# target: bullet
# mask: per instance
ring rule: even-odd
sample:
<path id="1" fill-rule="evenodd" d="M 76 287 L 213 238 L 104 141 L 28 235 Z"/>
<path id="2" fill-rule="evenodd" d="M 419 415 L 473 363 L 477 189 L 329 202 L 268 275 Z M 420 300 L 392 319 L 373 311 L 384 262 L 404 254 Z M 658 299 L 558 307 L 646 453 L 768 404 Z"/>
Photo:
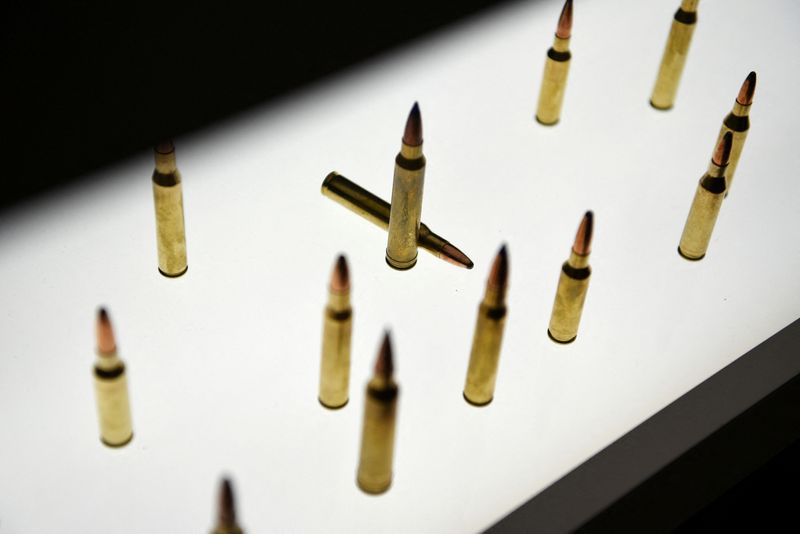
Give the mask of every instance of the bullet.
<path id="1" fill-rule="evenodd" d="M 536 117 L 537 121 L 544 125 L 554 125 L 559 122 L 568 75 L 571 57 L 569 46 L 571 34 L 573 14 L 573 5 L 572 0 L 566 0 L 561 12 L 558 23 L 553 45 L 547 53 L 543 78 L 539 96 Z"/>
<path id="2" fill-rule="evenodd" d="M 123 361 L 118 357 L 115 339 L 108 313 L 104 308 L 100 308 L 97 315 L 96 326 L 97 355 L 94 366 L 94 378 L 101 442 L 110 447 L 121 447 L 130 442 L 133 436 L 125 366 Z"/>
<path id="3" fill-rule="evenodd" d="M 593 215 L 592 211 L 587 211 L 580 224 L 569 257 L 562 267 L 548 330 L 548 335 L 553 341 L 564 344 L 571 343 L 576 338 L 591 274 L 589 262 L 593 232 Z"/>
<path id="4" fill-rule="evenodd" d="M 733 137 L 732 132 L 727 132 L 718 143 L 706 174 L 701 177 L 685 224 L 678 249 L 679 254 L 686 259 L 695 261 L 700 260 L 705 256 L 713 230 L 726 190 L 726 180 L 725 175 L 731 152 Z"/>
<path id="5" fill-rule="evenodd" d="M 388 230 L 388 239 L 385 258 L 388 265 L 396 270 L 408 270 L 416 265 L 418 238 L 421 216 L 426 161 L 422 151 L 422 123 L 418 103 L 415 102 L 407 120 L 400 151 L 396 157 L 395 164 Z"/>
<path id="6" fill-rule="evenodd" d="M 228 478 L 223 478 L 221 482 L 218 497 L 217 520 L 215 528 L 211 532 L 211 534 L 243 534 L 243 531 L 237 523 L 235 508 L 235 501 L 231 483 Z"/>
<path id="7" fill-rule="evenodd" d="M 675 14 L 662 58 L 657 78 L 650 101 L 653 107 L 660 110 L 670 110 L 673 106 L 697 19 L 697 6 L 700 0 L 682 0 L 681 5 Z"/>
<path id="8" fill-rule="evenodd" d="M 156 222 L 159 272 L 166 277 L 178 277 L 184 274 L 188 268 L 187 260 L 181 176 L 177 168 L 174 146 L 170 140 L 159 144 L 155 149 L 155 169 L 152 177 Z"/>
<path id="9" fill-rule="evenodd" d="M 388 490 L 391 484 L 397 403 L 399 389 L 393 377 L 393 357 L 390 336 L 387 330 L 384 335 L 383 342 L 375 363 L 373 375 L 367 386 L 359 464 L 357 474 L 357 484 L 362 491 L 372 494 L 379 494 Z"/>
<path id="10" fill-rule="evenodd" d="M 333 200 L 384 230 L 389 228 L 390 204 L 341 175 L 334 171 L 327 175 L 322 184 L 321 189 L 323 195 Z M 460 250 L 444 238 L 436 234 L 425 223 L 420 223 L 418 239 L 418 246 L 426 250 L 438 258 L 457 266 L 469 269 L 473 269 L 473 262 Z"/>
<path id="11" fill-rule="evenodd" d="M 493 400 L 502 339 L 507 311 L 505 299 L 508 285 L 509 267 L 507 249 L 504 244 L 497 254 L 488 278 L 485 294 L 479 308 L 463 395 L 466 401 L 477 406 L 485 406 Z"/>
<path id="12" fill-rule="evenodd" d="M 718 138 L 718 143 L 728 131 L 732 134 L 732 142 L 729 162 L 726 174 L 726 188 L 725 198 L 729 195 L 734 176 L 750 126 L 749 115 L 756 85 L 756 72 L 750 72 L 741 87 L 731 111 L 724 119 Z"/>
<path id="13" fill-rule="evenodd" d="M 340 255 L 336 262 L 330 279 L 328 301 L 324 314 L 319 392 L 318 400 L 323 406 L 333 409 L 340 408 L 346 405 L 349 399 L 349 382 L 352 320 L 352 309 L 350 303 L 350 283 L 348 266 L 344 256 Z"/>

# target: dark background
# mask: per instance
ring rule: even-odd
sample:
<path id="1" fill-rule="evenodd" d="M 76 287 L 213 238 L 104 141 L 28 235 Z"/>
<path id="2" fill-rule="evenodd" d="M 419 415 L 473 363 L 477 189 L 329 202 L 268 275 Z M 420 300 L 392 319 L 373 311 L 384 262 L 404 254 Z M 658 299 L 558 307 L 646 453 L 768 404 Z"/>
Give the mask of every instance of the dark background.
<path id="1" fill-rule="evenodd" d="M 212 6 L 190 2 L 136 3 L 123 1 L 93 2 L 3 2 L 0 11 L 2 30 L 2 60 L 3 192 L 0 199 L 0 212 L 44 192 L 55 192 L 82 175 L 154 145 L 158 140 L 212 125 L 215 121 L 296 89 L 469 16 L 477 16 L 498 2 L 467 0 L 447 4 L 410 0 L 360 4 L 283 2 L 248 5 L 221 1 Z M 800 446 L 794 445 L 683 524 L 683 532 L 730 530 L 738 526 L 756 526 L 764 517 L 794 519 L 800 466 Z"/>

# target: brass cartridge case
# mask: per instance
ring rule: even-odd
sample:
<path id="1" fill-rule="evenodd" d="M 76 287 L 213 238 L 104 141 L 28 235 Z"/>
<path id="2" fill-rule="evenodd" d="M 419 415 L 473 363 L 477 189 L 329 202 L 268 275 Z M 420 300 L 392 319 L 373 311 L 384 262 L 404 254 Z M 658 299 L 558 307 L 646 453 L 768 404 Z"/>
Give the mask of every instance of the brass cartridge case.
<path id="1" fill-rule="evenodd" d="M 319 390 L 319 402 L 325 407 L 335 409 L 343 407 L 349 402 L 349 385 L 351 346 L 352 310 L 350 303 L 350 292 L 349 281 L 336 283 L 336 271 L 329 289 L 328 302 L 324 312 Z M 340 263 L 345 260 L 341 256 Z"/>
<path id="2" fill-rule="evenodd" d="M 569 49 L 570 38 L 562 38 L 556 35 L 552 47 L 548 50 L 536 114 L 536 120 L 543 125 L 554 125 L 559 122 L 560 118 L 571 58 L 571 53 Z"/>
<path id="3" fill-rule="evenodd" d="M 493 400 L 502 340 L 507 312 L 505 300 L 507 288 L 508 267 L 504 246 L 495 262 L 483 299 L 479 305 L 478 314 L 463 394 L 466 401 L 477 406 L 486 406 Z"/>
<path id="4" fill-rule="evenodd" d="M 384 230 L 388 230 L 390 214 L 390 204 L 341 175 L 335 171 L 328 174 L 322 183 L 321 190 L 322 194 Z M 445 251 L 453 247 L 449 241 L 432 231 L 426 224 L 421 222 L 419 226 L 418 239 L 418 246 L 441 259 L 453 263 L 452 252 L 449 254 Z M 473 264 L 467 259 L 467 263 L 455 263 L 460 266 L 470 268 Z"/>
<path id="5" fill-rule="evenodd" d="M 732 133 L 732 140 L 730 157 L 727 169 L 725 172 L 726 182 L 726 187 L 725 198 L 729 195 L 735 173 L 750 127 L 749 114 L 751 105 L 745 105 L 735 102 L 732 110 L 725 118 L 720 130 L 717 142 L 719 143 L 727 132 Z"/>
<path id="6" fill-rule="evenodd" d="M 359 463 L 357 471 L 357 484 L 365 493 L 376 494 L 385 492 L 391 485 L 398 394 L 399 389 L 392 375 L 391 351 L 389 339 L 387 335 L 377 361 L 375 371 L 366 388 L 366 395 Z"/>
<path id="7" fill-rule="evenodd" d="M 683 0 L 680 7 L 674 16 L 650 102 L 655 109 L 667 110 L 673 107 L 697 19 L 696 9 L 699 0 Z"/>
<path id="8" fill-rule="evenodd" d="M 579 255 L 575 251 L 571 251 L 569 258 L 562 266 L 548 330 L 548 334 L 552 340 L 564 344 L 573 342 L 577 335 L 591 274 L 591 269 L 589 265 L 589 255 Z"/>
<path id="9" fill-rule="evenodd" d="M 156 223 L 159 273 L 167 277 L 179 277 L 188 270 L 186 247 L 181 175 L 177 169 L 174 147 L 171 143 L 162 143 L 155 149 L 155 170 L 152 176 Z"/>
<path id="10" fill-rule="evenodd" d="M 101 441 L 106 445 L 112 447 L 121 447 L 130 442 L 133 435 L 125 366 L 114 350 L 112 354 L 98 354 L 94 367 L 94 377 Z"/>
<path id="11" fill-rule="evenodd" d="M 415 146 L 407 145 L 404 141 L 396 158 L 388 230 L 388 239 L 385 258 L 388 265 L 396 270 L 408 270 L 416 264 L 418 238 L 421 219 L 422 203 L 426 160 L 422 152 L 422 144 Z"/>
<path id="12" fill-rule="evenodd" d="M 717 165 L 713 160 L 709 165 L 708 172 L 700 179 L 683 231 L 678 249 L 679 254 L 686 259 L 695 261 L 703 258 L 706 254 L 709 243 L 726 191 L 725 165 Z"/>

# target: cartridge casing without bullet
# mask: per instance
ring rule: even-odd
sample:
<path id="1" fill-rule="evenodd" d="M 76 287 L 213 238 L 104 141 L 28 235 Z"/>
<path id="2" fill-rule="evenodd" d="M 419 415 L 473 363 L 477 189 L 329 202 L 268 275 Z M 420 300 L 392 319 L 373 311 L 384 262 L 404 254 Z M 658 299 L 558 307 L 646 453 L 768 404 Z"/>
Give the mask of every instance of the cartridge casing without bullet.
<path id="1" fill-rule="evenodd" d="M 569 38 L 562 38 L 556 35 L 553 46 L 548 50 L 538 103 L 536 117 L 537 121 L 544 125 L 554 125 L 559 121 L 567 82 L 571 57 L 569 49 Z"/>
<path id="2" fill-rule="evenodd" d="M 152 177 L 156 222 L 159 271 L 166 277 L 177 277 L 183 275 L 188 268 L 186 246 L 181 176 L 177 169 L 174 149 L 170 143 L 168 147 L 160 145 L 156 150 L 155 155 L 156 167 Z"/>
<path id="3" fill-rule="evenodd" d="M 347 404 L 349 397 L 350 358 L 351 346 L 352 310 L 350 303 L 349 288 L 346 292 L 337 292 L 330 290 L 328 303 L 324 312 L 321 365 L 319 389 L 319 400 L 322 405 L 329 408 L 340 408 Z"/>
<path id="4" fill-rule="evenodd" d="M 396 158 L 388 230 L 388 240 L 386 252 L 386 261 L 392 267 L 399 270 L 406 270 L 412 268 L 416 263 L 418 238 L 421 216 L 425 169 L 426 161 L 422 151 L 422 144 L 415 146 L 410 146 L 403 142 L 399 153 Z"/>
<path id="5" fill-rule="evenodd" d="M 115 353 L 108 355 L 98 355 L 94 368 L 94 377 L 101 441 L 105 444 L 112 447 L 120 447 L 130 442 L 133 436 L 125 366 Z"/>
<path id="6" fill-rule="evenodd" d="M 591 269 L 588 263 L 589 255 L 580 255 L 571 250 L 569 258 L 562 266 L 548 330 L 549 336 L 555 341 L 561 343 L 570 343 L 576 338 L 588 289 L 591 273 Z"/>
<path id="7" fill-rule="evenodd" d="M 656 81 L 650 101 L 652 106 L 658 109 L 665 110 L 672 108 L 681 78 L 697 19 L 696 8 L 697 1 L 684 0 L 681 6 L 675 14 L 665 48 Z"/>
<path id="8" fill-rule="evenodd" d="M 391 486 L 396 417 L 396 408 L 399 389 L 394 380 L 379 376 L 374 376 L 367 385 L 365 407 L 359 463 L 357 474 L 357 484 L 366 493 L 377 494 L 385 492 Z"/>
<path id="9" fill-rule="evenodd" d="M 743 105 L 738 102 L 735 102 L 733 109 L 725 118 L 721 127 L 717 142 L 719 143 L 727 132 L 732 133 L 732 142 L 729 162 L 725 172 L 726 182 L 726 187 L 725 198 L 729 194 L 738 164 L 750 126 L 749 115 L 751 105 Z"/>
<path id="10" fill-rule="evenodd" d="M 504 290 L 487 288 L 485 296 L 479 307 L 467 375 L 463 392 L 464 398 L 472 404 L 480 406 L 490 403 L 493 399 L 495 387 L 502 340 L 507 310 L 505 303 Z"/>
<path id="11" fill-rule="evenodd" d="M 712 161 L 706 174 L 700 180 L 683 231 L 678 249 L 679 253 L 685 258 L 691 260 L 700 260 L 705 256 L 710 240 L 726 191 L 725 165 L 719 166 Z"/>

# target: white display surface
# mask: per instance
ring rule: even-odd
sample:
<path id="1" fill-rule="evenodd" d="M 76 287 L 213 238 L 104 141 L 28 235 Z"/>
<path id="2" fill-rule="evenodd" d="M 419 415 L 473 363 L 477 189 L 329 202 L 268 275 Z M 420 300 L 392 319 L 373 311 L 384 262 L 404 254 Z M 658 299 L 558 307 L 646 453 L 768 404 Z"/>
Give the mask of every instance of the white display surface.
<path id="1" fill-rule="evenodd" d="M 548 129 L 533 120 L 544 61 L 561 7 L 561 0 L 506 7 L 197 136 L 175 140 L 184 183 L 189 270 L 181 279 L 158 275 L 151 187 L 151 153 L 98 173 L 70 191 L 2 215 L 0 231 L 0 532 L 202 532 L 211 529 L 219 476 L 232 475 L 242 525 L 248 532 L 470 532 L 487 527 L 694 386 L 800 316 L 800 189 L 797 126 L 800 122 L 800 2 L 709 0 L 700 4 L 699 19 L 674 111 L 658 112 L 647 104 L 677 0 L 576 3 L 572 63 L 561 123 Z M 465 251 L 477 265 L 472 271 L 458 269 L 421 250 L 418 265 L 409 272 L 392 271 L 384 262 L 386 234 L 320 194 L 320 182 L 333 169 L 389 201 L 393 161 L 413 100 L 420 101 L 428 163 L 422 221 Z M 705 260 L 692 264 L 675 252 L 697 181 L 707 166 L 720 125 L 750 69 L 759 73 L 751 129 L 730 197 L 725 201 Z M 354 484 L 365 386 L 384 327 L 393 331 L 400 396 L 393 487 L 383 496 L 366 496 Z M 502 242 L 509 245 L 511 271 L 508 317 L 494 403 L 483 409 L 470 406 L 461 398 L 476 315 L 491 260 Z M 317 402 L 322 313 L 330 269 L 339 251 L 347 253 L 352 273 L 354 320 L 350 404 L 330 412 Z M 99 442 L 92 380 L 94 312 L 100 304 L 109 306 L 121 356 L 127 362 L 135 439 L 124 449 L 108 449 Z M 558 276 L 584 210 L 594 209 L 593 277 L 576 343 L 557 346 L 545 335 Z"/>

